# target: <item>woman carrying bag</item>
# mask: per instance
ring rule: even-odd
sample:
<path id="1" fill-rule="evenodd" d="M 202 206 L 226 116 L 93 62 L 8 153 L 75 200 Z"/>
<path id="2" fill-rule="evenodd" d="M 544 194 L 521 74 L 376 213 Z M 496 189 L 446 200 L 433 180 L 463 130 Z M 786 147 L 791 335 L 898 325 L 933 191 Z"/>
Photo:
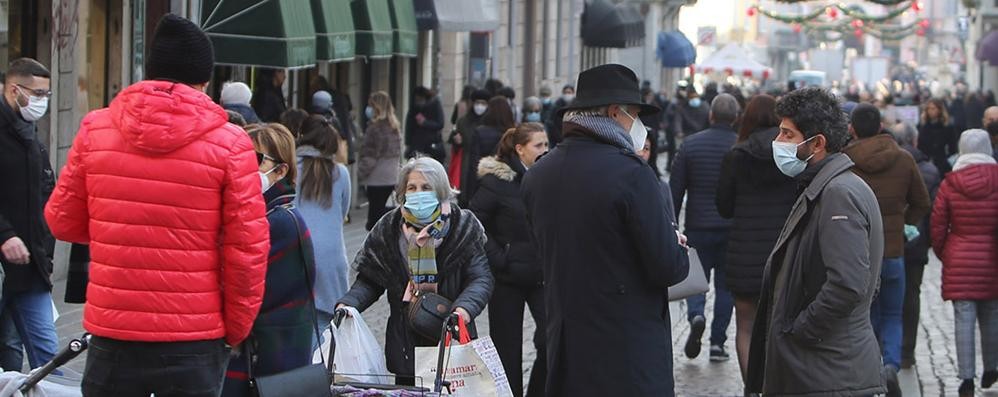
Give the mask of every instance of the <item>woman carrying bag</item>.
<path id="1" fill-rule="evenodd" d="M 454 193 L 450 187 L 444 166 L 431 158 L 422 157 L 410 161 L 401 169 L 395 200 L 401 205 L 380 219 L 369 234 L 353 265 L 359 274 L 348 293 L 338 301 L 337 307 L 353 307 L 362 312 L 373 304 L 387 291 L 390 313 L 387 323 L 385 353 L 388 370 L 396 375 L 398 384 L 414 385 L 415 346 L 436 346 L 444 320 L 453 312 L 465 318 L 474 335 L 474 318 L 480 314 L 491 296 L 494 280 L 489 270 L 485 249 L 485 235 L 482 226 L 471 211 L 459 209 L 453 202 Z"/>
<path id="2" fill-rule="evenodd" d="M 276 374 L 307 366 L 311 363 L 315 313 L 311 281 L 315 271 L 309 232 L 299 213 L 291 204 L 295 198 L 295 145 L 291 133 L 278 124 L 256 125 L 248 131 L 257 152 L 259 171 L 270 230 L 271 245 L 262 305 L 249 336 L 243 344 L 235 348 L 226 373 L 222 394 L 226 397 L 256 396 L 250 385 L 250 371 L 254 378 Z M 255 364 L 251 370 L 247 364 L 251 357 Z"/>

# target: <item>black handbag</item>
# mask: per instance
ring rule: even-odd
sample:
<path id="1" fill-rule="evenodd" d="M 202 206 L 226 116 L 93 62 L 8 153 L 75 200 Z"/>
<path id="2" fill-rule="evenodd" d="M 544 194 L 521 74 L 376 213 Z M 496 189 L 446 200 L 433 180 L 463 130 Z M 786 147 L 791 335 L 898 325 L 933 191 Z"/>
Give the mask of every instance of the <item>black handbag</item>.
<path id="1" fill-rule="evenodd" d="M 452 311 L 452 302 L 448 299 L 436 293 L 425 291 L 416 291 L 415 298 L 409 305 L 407 313 L 407 321 L 410 328 L 419 335 L 435 342 L 439 342 L 440 334 L 440 329 Z"/>
<path id="2" fill-rule="evenodd" d="M 323 357 L 323 364 L 312 364 L 275 374 L 260 376 L 253 376 L 253 365 L 257 359 L 253 353 L 252 341 L 247 341 L 248 378 L 251 392 L 260 397 L 332 396 L 331 390 L 333 366 L 332 362 L 335 343 L 330 343 L 330 353 L 328 366 Z M 309 273 L 309 266 L 314 264 L 314 256 L 305 254 L 305 275 L 310 297 L 313 296 L 312 278 Z M 308 243 L 302 237 L 297 216 L 291 211 L 292 205 L 280 206 L 285 209 L 294 221 L 298 235 L 300 247 L 304 247 Z M 317 340 L 321 338 L 317 323 L 317 316 L 314 299 L 311 301 L 312 323 Z"/>

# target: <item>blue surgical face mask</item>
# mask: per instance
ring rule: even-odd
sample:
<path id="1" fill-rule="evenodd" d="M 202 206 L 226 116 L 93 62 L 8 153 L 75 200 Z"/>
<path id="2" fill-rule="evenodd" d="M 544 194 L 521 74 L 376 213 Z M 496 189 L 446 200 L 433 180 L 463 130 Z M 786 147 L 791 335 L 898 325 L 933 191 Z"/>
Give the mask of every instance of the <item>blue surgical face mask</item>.
<path id="1" fill-rule="evenodd" d="M 795 177 L 805 170 L 807 163 L 814 155 L 813 153 L 806 159 L 802 160 L 797 157 L 797 150 L 799 146 L 804 144 L 814 138 L 814 136 L 798 144 L 774 141 L 772 143 L 773 154 L 774 160 L 779 170 L 786 175 L 791 177 Z"/>
<path id="2" fill-rule="evenodd" d="M 698 97 L 690 100 L 689 101 L 689 105 L 694 108 L 698 108 L 702 103 L 701 99 Z"/>
<path id="3" fill-rule="evenodd" d="M 367 106 L 365 109 L 365 115 L 367 119 L 373 119 L 374 117 L 374 110 L 371 106 Z"/>
<path id="4" fill-rule="evenodd" d="M 434 213 L 439 205 L 439 201 L 435 192 L 430 191 L 417 192 L 407 193 L 404 207 L 407 211 L 418 219 L 421 223 L 429 223 Z"/>
<path id="5" fill-rule="evenodd" d="M 541 116 L 539 112 L 530 112 L 526 114 L 526 121 L 529 122 L 540 122 L 541 120 Z"/>

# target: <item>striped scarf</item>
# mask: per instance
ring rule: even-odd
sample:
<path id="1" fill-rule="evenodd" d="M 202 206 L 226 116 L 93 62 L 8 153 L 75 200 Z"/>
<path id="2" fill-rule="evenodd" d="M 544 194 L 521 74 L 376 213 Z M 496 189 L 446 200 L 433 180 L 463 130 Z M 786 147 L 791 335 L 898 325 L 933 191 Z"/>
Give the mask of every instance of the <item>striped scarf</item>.
<path id="1" fill-rule="evenodd" d="M 619 124 L 611 118 L 606 116 L 593 114 L 573 114 L 563 121 L 576 124 L 583 127 L 590 134 L 586 134 L 600 141 L 619 147 L 634 151 L 633 143 L 627 131 Z"/>
<path id="2" fill-rule="evenodd" d="M 450 205 L 444 204 L 439 206 L 432 216 L 431 221 L 427 224 L 420 223 L 418 219 L 403 208 L 401 212 L 403 219 L 402 227 L 404 236 L 407 243 L 407 255 L 412 281 L 418 290 L 436 292 L 438 272 L 436 258 L 436 248 L 441 244 L 449 229 Z"/>

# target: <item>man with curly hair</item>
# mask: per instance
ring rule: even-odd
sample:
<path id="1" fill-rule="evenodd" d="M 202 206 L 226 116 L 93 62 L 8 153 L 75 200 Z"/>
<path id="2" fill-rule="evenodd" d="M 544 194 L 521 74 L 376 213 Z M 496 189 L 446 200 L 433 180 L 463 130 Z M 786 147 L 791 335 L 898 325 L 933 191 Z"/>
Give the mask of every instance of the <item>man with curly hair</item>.
<path id="1" fill-rule="evenodd" d="M 748 371 L 747 391 L 767 395 L 808 395 L 868 396 L 885 392 L 880 351 L 870 320 L 870 308 L 878 283 L 884 247 L 882 218 L 875 195 L 866 183 L 852 172 L 853 161 L 841 151 L 849 139 L 847 120 L 834 95 L 828 90 L 815 87 L 793 91 L 778 102 L 776 111 L 781 120 L 779 133 L 773 144 L 774 160 L 781 171 L 797 180 L 799 196 L 787 220 L 767 264 L 751 344 Z"/>

